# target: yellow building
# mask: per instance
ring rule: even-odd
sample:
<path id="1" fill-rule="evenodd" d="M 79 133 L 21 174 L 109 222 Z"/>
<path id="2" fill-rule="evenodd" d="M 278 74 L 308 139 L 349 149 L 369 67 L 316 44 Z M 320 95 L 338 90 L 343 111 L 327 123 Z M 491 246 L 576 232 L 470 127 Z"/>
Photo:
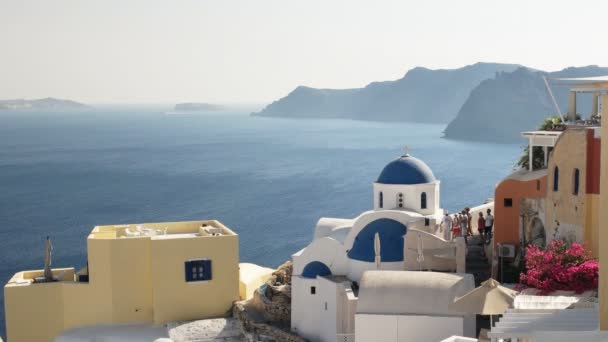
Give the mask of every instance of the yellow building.
<path id="1" fill-rule="evenodd" d="M 160 324 L 168 322 L 226 316 L 230 312 L 233 302 L 239 299 L 238 235 L 217 221 L 192 221 L 186 222 L 152 223 L 123 225 L 96 226 L 87 238 L 88 268 L 76 273 L 73 268 L 52 269 L 53 275 L 58 281 L 45 283 L 34 280 L 43 275 L 43 270 L 20 272 L 14 275 L 4 289 L 6 316 L 7 337 L 10 342 L 50 341 L 63 331 L 78 327 L 101 324 L 149 323 Z"/>
<path id="2" fill-rule="evenodd" d="M 551 154 L 548 164 L 547 192 L 545 202 L 545 225 L 547 242 L 557 239 L 564 239 L 568 241 L 583 243 L 592 253 L 593 257 L 597 257 L 599 248 L 599 218 L 598 211 L 600 191 L 600 128 L 590 126 L 574 127 L 569 128 L 560 135 Z"/>

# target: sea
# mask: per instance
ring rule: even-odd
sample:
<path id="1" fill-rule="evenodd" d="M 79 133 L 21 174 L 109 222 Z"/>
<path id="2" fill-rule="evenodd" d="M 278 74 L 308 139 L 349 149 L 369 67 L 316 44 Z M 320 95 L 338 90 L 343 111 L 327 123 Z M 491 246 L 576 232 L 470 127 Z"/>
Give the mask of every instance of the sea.
<path id="1" fill-rule="evenodd" d="M 402 155 L 406 145 L 410 154 L 426 162 L 441 182 L 441 206 L 451 211 L 480 204 L 492 196 L 496 183 L 512 171 L 524 144 L 498 144 L 447 140 L 441 137 L 445 124 L 387 123 L 341 120 L 309 120 L 253 117 L 248 115 L 252 108 L 226 108 L 220 111 L 171 114 L 170 106 L 103 106 L 77 111 L 0 112 L 0 281 L 5 284 L 16 271 L 43 268 L 44 239 L 50 235 L 54 248 L 52 267 L 81 267 L 87 264 L 86 237 L 95 225 L 188 220 L 218 219 L 240 235 L 240 261 L 277 267 L 310 242 L 316 222 L 321 217 L 352 218 L 372 207 L 372 184 L 386 164 Z M 5 336 L 4 319 L 4 299 L 0 296 L 0 335 Z"/>

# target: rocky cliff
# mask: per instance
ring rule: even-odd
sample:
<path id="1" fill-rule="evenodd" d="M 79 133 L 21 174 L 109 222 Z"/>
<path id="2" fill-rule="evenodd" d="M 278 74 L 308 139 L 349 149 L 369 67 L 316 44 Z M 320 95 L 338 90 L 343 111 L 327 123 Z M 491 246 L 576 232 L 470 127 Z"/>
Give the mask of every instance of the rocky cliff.
<path id="1" fill-rule="evenodd" d="M 544 82 L 543 75 L 549 79 L 576 77 L 589 77 L 607 75 L 608 69 L 596 66 L 578 68 L 569 68 L 556 72 L 546 72 L 520 68 L 511 73 L 504 72 L 500 73 L 494 78 L 483 81 L 475 88 L 461 108 L 456 118 L 449 123 L 445 130 L 445 137 L 452 139 L 511 143 L 521 141 L 520 132 L 526 130 L 533 130 L 548 116 L 557 114 Z M 558 82 L 551 82 L 553 91 L 561 110 L 565 114 L 567 106 L 569 86 L 556 84 Z M 591 108 L 591 98 L 589 94 L 578 95 L 578 112 L 584 117 L 589 117 Z"/>
<path id="2" fill-rule="evenodd" d="M 268 105 L 261 111 L 252 115 L 261 116 L 297 118 L 341 118 L 376 121 L 401 121 L 446 123 L 453 119 L 473 88 L 486 79 L 494 77 L 497 72 L 517 70 L 517 64 L 477 63 L 462 68 L 433 70 L 420 67 L 410 70 L 400 80 L 372 83 L 363 88 L 347 89 L 319 89 L 302 86 L 298 87 L 286 96 Z"/>

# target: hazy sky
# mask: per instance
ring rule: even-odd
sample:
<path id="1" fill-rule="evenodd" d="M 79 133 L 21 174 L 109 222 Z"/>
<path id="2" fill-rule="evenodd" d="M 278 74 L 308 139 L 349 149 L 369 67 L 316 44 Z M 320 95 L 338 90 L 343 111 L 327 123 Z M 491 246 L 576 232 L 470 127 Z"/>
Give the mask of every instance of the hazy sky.
<path id="1" fill-rule="evenodd" d="M 331 88 L 360 87 L 372 81 L 398 79 L 411 67 L 452 68 L 483 61 L 518 63 L 546 70 L 556 70 L 571 65 L 580 66 L 594 64 L 608 66 L 608 49 L 606 45 L 606 28 L 608 24 L 608 1 L 564 1 L 420 0 L 416 1 L 248 0 L 239 1 L 225 0 L 96 0 L 0 0 L 0 98 L 34 98 L 52 96 L 93 103 L 206 101 L 211 102 L 266 102 L 283 96 L 299 85 Z"/>

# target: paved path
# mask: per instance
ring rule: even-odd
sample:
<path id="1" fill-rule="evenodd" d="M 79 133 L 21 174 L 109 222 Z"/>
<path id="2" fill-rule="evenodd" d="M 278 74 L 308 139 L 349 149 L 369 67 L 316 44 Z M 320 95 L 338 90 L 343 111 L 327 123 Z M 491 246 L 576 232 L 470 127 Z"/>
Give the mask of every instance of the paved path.
<path id="1" fill-rule="evenodd" d="M 490 278 L 491 273 L 491 269 L 490 264 L 486 258 L 484 252 L 483 246 L 478 244 L 481 242 L 479 235 L 475 235 L 468 238 L 467 252 L 466 261 L 466 272 L 474 275 L 475 281 L 475 285 L 479 287 L 480 283 Z"/>

